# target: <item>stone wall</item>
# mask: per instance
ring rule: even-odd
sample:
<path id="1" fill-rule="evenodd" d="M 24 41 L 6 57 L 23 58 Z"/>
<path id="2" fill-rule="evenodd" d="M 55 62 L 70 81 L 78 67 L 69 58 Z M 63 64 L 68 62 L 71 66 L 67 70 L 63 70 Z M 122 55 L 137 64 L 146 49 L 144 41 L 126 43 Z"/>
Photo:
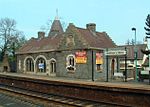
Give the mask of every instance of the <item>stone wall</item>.
<path id="1" fill-rule="evenodd" d="M 50 70 L 50 62 L 49 64 L 50 59 L 54 58 L 56 61 L 56 76 L 59 77 L 64 77 L 80 79 L 86 79 L 93 80 L 91 79 L 98 80 L 96 79 L 105 80 L 105 74 L 106 76 L 104 64 L 103 65 L 103 70 L 100 72 L 99 73 L 96 69 L 96 52 L 98 52 L 101 50 L 84 50 L 86 51 L 87 58 L 87 62 L 85 63 L 76 63 L 75 67 L 75 71 L 71 72 L 70 72 L 66 69 L 66 65 L 67 61 L 66 59 L 68 55 L 75 55 L 75 52 L 79 51 L 83 51 L 81 50 L 63 50 L 65 51 L 60 51 L 44 53 L 30 54 L 18 55 L 17 58 L 17 71 L 20 72 L 26 72 L 25 69 L 25 59 L 30 56 L 31 57 L 35 60 L 34 61 L 38 58 L 36 57 L 44 56 L 46 59 L 47 64 L 46 71 L 47 72 L 51 71 Z M 92 51 L 93 51 L 93 63 L 92 60 Z M 20 63 L 19 65 L 19 61 L 21 61 Z M 93 65 L 93 69 L 92 67 Z"/>

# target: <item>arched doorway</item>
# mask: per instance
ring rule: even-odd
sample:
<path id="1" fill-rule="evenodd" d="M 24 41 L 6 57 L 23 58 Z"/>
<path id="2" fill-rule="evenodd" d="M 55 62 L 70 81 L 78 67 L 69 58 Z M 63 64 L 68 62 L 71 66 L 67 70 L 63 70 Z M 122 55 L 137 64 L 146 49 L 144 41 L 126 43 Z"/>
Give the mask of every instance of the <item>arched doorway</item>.
<path id="1" fill-rule="evenodd" d="M 37 72 L 44 73 L 46 73 L 46 62 L 44 58 L 40 57 L 39 57 L 36 62 L 36 68 Z"/>

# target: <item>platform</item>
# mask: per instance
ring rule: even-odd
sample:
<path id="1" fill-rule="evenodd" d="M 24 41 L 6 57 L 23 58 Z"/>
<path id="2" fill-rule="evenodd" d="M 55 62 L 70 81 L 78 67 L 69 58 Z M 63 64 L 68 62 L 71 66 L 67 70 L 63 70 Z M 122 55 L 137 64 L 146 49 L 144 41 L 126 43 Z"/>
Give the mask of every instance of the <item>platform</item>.
<path id="1" fill-rule="evenodd" d="M 83 79 L 76 79 L 61 77 L 53 77 L 42 75 L 27 74 L 17 73 L 0 73 L 0 75 L 5 75 L 12 76 L 23 77 L 35 79 L 47 80 L 54 81 L 66 82 L 70 83 L 74 83 L 85 84 L 99 86 L 106 86 L 112 88 L 110 87 L 125 88 L 136 89 L 149 90 L 150 92 L 150 84 L 149 86 L 148 81 L 146 82 L 137 82 L 133 80 L 130 80 L 126 82 L 120 81 L 116 81 L 102 82 L 89 80 Z"/>
<path id="2" fill-rule="evenodd" d="M 4 86 L 8 88 L 18 89 L 27 90 L 28 92 L 32 91 L 33 92 L 41 93 L 50 95 L 50 94 L 69 98 L 85 100 L 97 102 L 104 103 L 120 105 L 126 106 L 143 107 L 149 107 L 150 103 L 149 101 L 150 97 L 150 85 L 147 83 L 142 84 L 137 82 L 132 81 L 126 82 L 118 82 L 114 81 L 108 82 L 103 82 L 87 80 L 76 79 L 67 78 L 63 78 L 38 75 L 21 74 L 15 73 L 1 73 L 0 76 L 0 86 Z"/>

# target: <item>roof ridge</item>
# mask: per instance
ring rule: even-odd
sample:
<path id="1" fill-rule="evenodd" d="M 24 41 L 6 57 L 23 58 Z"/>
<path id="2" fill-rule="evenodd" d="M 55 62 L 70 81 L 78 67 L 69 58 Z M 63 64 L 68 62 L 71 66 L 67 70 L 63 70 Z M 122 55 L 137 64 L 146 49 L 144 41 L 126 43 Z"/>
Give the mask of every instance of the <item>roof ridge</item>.
<path id="1" fill-rule="evenodd" d="M 88 30 L 83 28 L 75 27 L 78 34 L 79 34 L 81 41 L 83 41 L 83 45 L 87 46 L 88 47 L 91 45 L 85 40 L 87 39 L 83 39 L 85 38 L 81 36 L 81 31 L 80 33 L 79 29 L 85 30 L 89 31 Z"/>
<path id="2" fill-rule="evenodd" d="M 124 45 L 119 45 L 120 47 L 123 46 L 135 46 L 134 44 L 128 44 L 130 45 L 126 44 Z M 140 44 L 136 44 L 136 46 L 137 46 L 144 45 L 148 45 L 143 43 L 142 43 Z"/>
<path id="3" fill-rule="evenodd" d="M 103 34 L 105 34 L 103 35 L 115 45 L 113 46 L 118 46 L 116 44 L 109 35 L 105 32 L 101 32 Z"/>

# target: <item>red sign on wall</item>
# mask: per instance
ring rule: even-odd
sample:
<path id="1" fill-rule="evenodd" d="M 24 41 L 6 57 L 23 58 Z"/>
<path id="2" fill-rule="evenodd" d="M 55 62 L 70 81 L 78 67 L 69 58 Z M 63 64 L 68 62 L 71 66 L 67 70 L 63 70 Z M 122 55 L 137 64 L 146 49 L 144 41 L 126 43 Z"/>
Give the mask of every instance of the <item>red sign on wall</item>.
<path id="1" fill-rule="evenodd" d="M 86 51 L 77 51 L 79 52 L 75 52 L 76 62 L 77 63 L 86 63 L 87 61 Z"/>
<path id="2" fill-rule="evenodd" d="M 103 54 L 101 53 L 96 53 L 96 64 L 103 64 Z"/>

